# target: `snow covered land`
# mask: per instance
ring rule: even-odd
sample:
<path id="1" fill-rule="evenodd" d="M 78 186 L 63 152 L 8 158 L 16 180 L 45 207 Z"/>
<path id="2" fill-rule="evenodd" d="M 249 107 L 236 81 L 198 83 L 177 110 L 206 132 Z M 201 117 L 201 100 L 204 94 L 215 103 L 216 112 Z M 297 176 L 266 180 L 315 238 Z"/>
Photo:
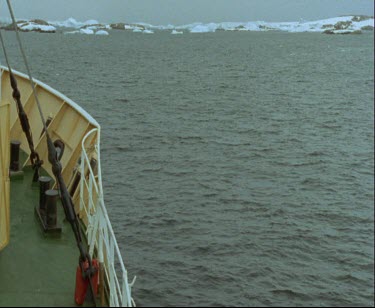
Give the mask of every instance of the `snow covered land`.
<path id="1" fill-rule="evenodd" d="M 45 21 L 37 19 L 34 19 L 30 20 L 21 20 L 17 21 L 17 26 L 20 31 L 27 32 L 33 31 L 33 32 L 54 33 L 55 33 L 57 29 L 52 25 Z M 4 24 L 4 21 L 0 21 L 0 29 L 11 30 L 13 30 L 13 25 L 8 22 Z"/>
<path id="2" fill-rule="evenodd" d="M 328 30 L 332 32 L 345 30 L 349 32 L 359 31 L 369 29 L 374 27 L 374 18 L 353 16 L 345 16 L 341 17 L 332 18 L 314 21 L 284 22 L 266 22 L 262 21 L 248 22 L 233 22 L 211 23 L 205 24 L 201 23 L 197 23 L 174 27 L 178 30 L 187 30 L 192 33 L 204 33 L 220 31 L 272 31 L 299 32 L 320 32 L 322 33 Z"/>
<path id="3" fill-rule="evenodd" d="M 109 30 L 123 30 L 148 34 L 152 34 L 156 31 L 167 31 L 172 34 L 182 34 L 183 32 L 194 33 L 213 33 L 219 31 L 280 31 L 296 33 L 305 32 L 314 32 L 332 34 L 341 34 L 360 33 L 363 31 L 373 31 L 374 27 L 374 17 L 366 16 L 353 16 L 344 16 L 314 21 L 282 22 L 269 22 L 261 21 L 239 22 L 205 23 L 196 23 L 178 26 L 172 25 L 159 25 L 159 26 L 143 23 L 121 23 L 105 24 L 101 23 L 96 20 L 89 20 L 81 22 L 71 18 L 64 21 L 46 21 L 35 19 L 26 21 L 24 20 L 17 22 L 19 30 L 26 32 L 32 31 L 41 32 L 59 32 L 70 33 L 107 35 Z M 12 30 L 13 28 L 9 21 L 0 21 L 4 25 L 0 27 L 7 30 Z"/>

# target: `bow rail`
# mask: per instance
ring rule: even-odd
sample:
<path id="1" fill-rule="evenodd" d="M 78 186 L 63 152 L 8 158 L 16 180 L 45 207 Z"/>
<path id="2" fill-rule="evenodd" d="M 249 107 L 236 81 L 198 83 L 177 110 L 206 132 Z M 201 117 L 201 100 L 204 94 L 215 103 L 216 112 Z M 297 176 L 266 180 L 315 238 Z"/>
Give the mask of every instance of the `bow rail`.
<path id="1" fill-rule="evenodd" d="M 119 307 L 136 307 L 135 303 L 131 295 L 131 289 L 134 284 L 136 277 L 129 284 L 127 273 L 107 212 L 104 202 L 101 173 L 100 154 L 100 128 L 94 128 L 86 134 L 82 141 L 82 148 L 80 166 L 80 172 L 81 176 L 80 183 L 79 212 L 81 217 L 85 217 L 84 222 L 86 225 L 86 233 L 88 244 L 89 253 L 91 257 L 96 253 L 99 261 L 102 275 L 101 282 L 103 283 L 110 306 Z M 91 165 L 88 152 L 92 155 L 93 153 L 97 158 L 97 172 L 95 173 Z M 95 137 L 96 133 L 96 138 L 93 146 L 88 140 Z"/>

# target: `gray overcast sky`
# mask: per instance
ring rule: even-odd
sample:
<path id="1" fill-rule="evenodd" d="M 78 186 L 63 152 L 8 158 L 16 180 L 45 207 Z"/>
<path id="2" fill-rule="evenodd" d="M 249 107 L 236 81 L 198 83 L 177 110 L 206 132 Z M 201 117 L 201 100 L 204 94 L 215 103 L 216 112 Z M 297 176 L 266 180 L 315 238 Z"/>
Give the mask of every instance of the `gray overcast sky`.
<path id="1" fill-rule="evenodd" d="M 64 20 L 71 17 L 83 22 L 88 19 L 95 19 L 101 22 L 145 22 L 155 24 L 183 24 L 197 22 L 247 21 L 286 21 L 313 20 L 351 14 L 359 14 L 374 15 L 374 4 L 373 0 L 11 0 L 17 18 L 39 18 L 49 20 Z M 6 4 L 6 0 L 0 0 L 0 17 L 8 17 Z"/>

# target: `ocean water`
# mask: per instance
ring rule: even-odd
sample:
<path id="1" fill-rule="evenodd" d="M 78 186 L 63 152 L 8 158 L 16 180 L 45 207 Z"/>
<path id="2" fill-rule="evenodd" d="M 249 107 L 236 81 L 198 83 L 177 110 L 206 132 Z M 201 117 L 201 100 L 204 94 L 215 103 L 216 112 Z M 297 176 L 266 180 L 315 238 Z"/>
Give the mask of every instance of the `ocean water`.
<path id="1" fill-rule="evenodd" d="M 72 98 L 94 116 L 102 126 L 102 165 L 106 205 L 131 279 L 137 274 L 133 295 L 138 306 L 232 306 L 374 306 L 374 55 L 373 34 L 334 36 L 314 33 L 242 32 L 172 35 L 163 31 L 151 35 L 112 31 L 105 37 L 74 35 L 26 33 L 22 35 L 34 76 Z M 13 67 L 25 72 L 13 33 L 6 32 L 5 36 Z"/>

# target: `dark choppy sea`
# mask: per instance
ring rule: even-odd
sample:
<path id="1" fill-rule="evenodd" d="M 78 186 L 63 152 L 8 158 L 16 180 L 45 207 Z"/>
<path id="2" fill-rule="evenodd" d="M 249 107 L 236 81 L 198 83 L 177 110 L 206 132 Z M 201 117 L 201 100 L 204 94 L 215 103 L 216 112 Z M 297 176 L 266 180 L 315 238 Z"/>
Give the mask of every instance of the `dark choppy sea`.
<path id="1" fill-rule="evenodd" d="M 309 33 L 228 33 L 171 35 L 167 32 L 149 35 L 112 31 L 108 37 L 77 35 L 22 33 L 34 76 L 72 98 L 96 118 L 102 126 L 102 163 L 106 203 L 130 276 L 138 275 L 133 294 L 138 306 L 202 306 L 374 306 L 374 34 L 338 36 Z M 6 38 L 13 66 L 25 72 L 13 34 L 6 32 Z"/>

